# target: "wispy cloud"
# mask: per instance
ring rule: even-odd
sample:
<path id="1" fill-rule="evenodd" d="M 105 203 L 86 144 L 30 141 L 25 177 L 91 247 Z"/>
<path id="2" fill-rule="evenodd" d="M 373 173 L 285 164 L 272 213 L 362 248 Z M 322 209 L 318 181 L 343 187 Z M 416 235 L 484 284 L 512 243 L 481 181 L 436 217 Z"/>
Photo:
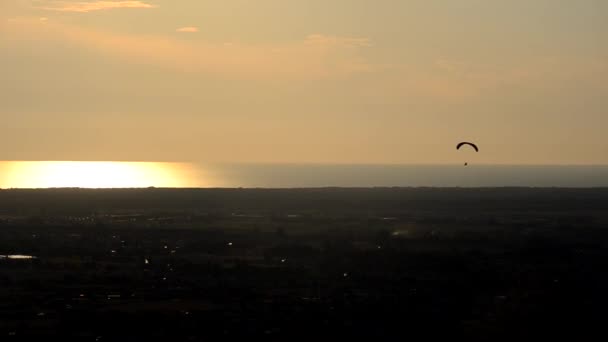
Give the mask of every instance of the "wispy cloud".
<path id="1" fill-rule="evenodd" d="M 43 28 L 39 22 L 31 20 L 21 20 L 14 23 L 14 29 L 20 32 L 50 39 L 59 39 L 71 41 L 85 47 L 93 49 L 106 56 L 138 64 L 150 64 L 190 72 L 212 73 L 238 78 L 267 78 L 316 79 L 370 72 L 374 67 L 363 58 L 360 50 L 370 45 L 368 39 L 362 38 L 316 35 L 309 36 L 301 40 L 288 43 L 272 43 L 264 44 L 234 43 L 226 44 L 201 41 L 194 42 L 173 38 L 170 36 L 119 34 L 100 30 L 96 30 L 49 21 Z"/>
<path id="2" fill-rule="evenodd" d="M 187 33 L 195 33 L 199 32 L 199 29 L 196 27 L 183 27 L 176 29 L 176 32 Z"/>
<path id="3" fill-rule="evenodd" d="M 370 47 L 372 42 L 367 38 L 362 38 L 344 37 L 331 35 L 317 34 L 312 34 L 307 36 L 305 42 L 312 45 L 336 46 L 349 47 Z"/>
<path id="4" fill-rule="evenodd" d="M 35 6 L 35 8 L 53 11 L 66 12 L 77 12 L 84 13 L 103 10 L 116 9 L 124 9 L 128 8 L 133 9 L 146 9 L 155 8 L 159 6 L 146 3 L 142 1 L 80 1 L 76 2 L 66 1 L 47 1 Z"/>

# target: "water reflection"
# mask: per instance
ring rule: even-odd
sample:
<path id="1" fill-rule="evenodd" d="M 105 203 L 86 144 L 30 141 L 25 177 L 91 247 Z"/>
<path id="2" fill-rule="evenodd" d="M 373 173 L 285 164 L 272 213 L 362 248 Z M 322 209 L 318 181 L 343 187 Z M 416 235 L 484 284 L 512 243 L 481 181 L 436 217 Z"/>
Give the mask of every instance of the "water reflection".
<path id="1" fill-rule="evenodd" d="M 183 163 L 131 162 L 74 162 L 52 161 L 13 161 L 11 162 L 0 162 L 0 188 L 57 188 L 68 187 L 91 188 L 133 188 L 156 187 L 200 187 L 205 186 L 195 174 L 191 164 Z"/>

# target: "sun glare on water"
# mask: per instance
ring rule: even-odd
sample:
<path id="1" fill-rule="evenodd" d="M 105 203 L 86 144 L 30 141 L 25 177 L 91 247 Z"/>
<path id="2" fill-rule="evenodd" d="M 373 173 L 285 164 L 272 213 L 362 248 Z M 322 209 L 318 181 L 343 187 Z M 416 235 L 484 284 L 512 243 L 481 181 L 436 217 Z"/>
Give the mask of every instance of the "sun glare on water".
<path id="1" fill-rule="evenodd" d="M 201 186 L 192 175 L 190 165 L 182 163 L 130 162 L 63 162 L 59 161 L 39 162 L 0 162 L 0 188 L 63 188 L 68 187 L 91 188 L 133 188 L 156 187 L 173 187 L 177 188 Z"/>

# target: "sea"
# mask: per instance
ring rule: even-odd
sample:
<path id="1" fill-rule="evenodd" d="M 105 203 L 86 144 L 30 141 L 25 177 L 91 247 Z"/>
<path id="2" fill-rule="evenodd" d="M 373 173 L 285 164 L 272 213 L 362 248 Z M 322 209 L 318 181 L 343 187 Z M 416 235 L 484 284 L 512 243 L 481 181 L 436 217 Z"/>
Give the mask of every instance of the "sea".
<path id="1" fill-rule="evenodd" d="M 317 187 L 557 187 L 580 188 L 608 187 L 608 165 L 586 166 L 498 165 L 337 165 L 311 164 L 307 165 L 297 164 L 224 164 L 218 165 L 195 166 L 195 169 L 205 173 L 208 187 L 300 188 Z"/>
<path id="2" fill-rule="evenodd" d="M 15 162 L 0 162 L 0 188 L 45 188 L 68 187 L 101 188 L 140 188 L 153 187 L 186 188 L 309 188 L 332 187 L 555 187 L 578 188 L 608 187 L 608 165 L 479 165 L 473 164 L 443 165 L 315 164 L 266 164 L 141 162 L 106 162 L 19 161 Z"/>

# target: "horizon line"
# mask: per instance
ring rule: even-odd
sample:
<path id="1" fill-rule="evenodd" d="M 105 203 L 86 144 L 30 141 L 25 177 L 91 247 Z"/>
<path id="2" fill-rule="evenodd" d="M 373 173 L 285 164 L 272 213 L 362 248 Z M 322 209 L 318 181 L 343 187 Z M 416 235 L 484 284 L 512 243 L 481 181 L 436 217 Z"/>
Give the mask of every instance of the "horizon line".
<path id="1" fill-rule="evenodd" d="M 608 190 L 608 186 L 524 186 L 508 185 L 506 186 L 321 186 L 299 187 L 157 187 L 153 186 L 145 187 L 126 187 L 104 188 L 74 187 L 60 187 L 20 188 L 0 188 L 0 191 L 23 190 L 33 191 L 38 190 L 134 190 L 333 190 L 331 189 L 340 190 L 362 190 L 371 189 L 382 190 L 393 189 L 391 190 L 400 189 L 549 189 L 590 190 L 588 189 Z"/>
<path id="2" fill-rule="evenodd" d="M 0 160 L 0 163 L 95 163 L 151 163 L 174 164 L 207 165 L 246 165 L 269 166 L 462 166 L 462 162 L 446 163 L 407 163 L 389 162 L 385 163 L 373 162 L 335 162 L 331 163 L 327 162 L 251 162 L 225 161 L 182 161 L 134 160 L 58 160 Z M 564 167 L 578 166 L 583 167 L 608 167 L 608 163 L 472 163 L 467 167 L 484 166 L 521 166 Z"/>

